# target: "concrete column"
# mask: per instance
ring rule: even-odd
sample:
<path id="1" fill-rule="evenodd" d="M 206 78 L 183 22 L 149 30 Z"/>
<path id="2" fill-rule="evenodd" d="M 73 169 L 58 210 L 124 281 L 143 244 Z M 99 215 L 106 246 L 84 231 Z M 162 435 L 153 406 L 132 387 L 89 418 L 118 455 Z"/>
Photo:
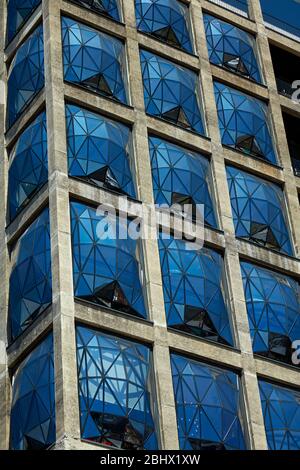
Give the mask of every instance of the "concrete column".
<path id="1" fill-rule="evenodd" d="M 195 38 L 200 65 L 200 73 L 203 86 L 203 98 L 208 128 L 208 134 L 212 141 L 212 158 L 211 162 L 213 175 L 213 180 L 217 195 L 217 208 L 221 215 L 220 228 L 224 230 L 226 245 L 225 256 L 224 260 L 228 278 L 229 290 L 233 324 L 237 347 L 241 350 L 242 358 L 242 382 L 245 399 L 246 418 L 251 449 L 267 449 L 263 418 L 260 401 L 257 377 L 255 371 L 255 363 L 252 350 L 251 341 L 241 275 L 238 248 L 232 216 L 230 199 L 227 182 L 224 154 L 219 129 L 210 64 L 208 55 L 202 9 L 198 1 L 192 0 L 191 5 L 193 16 Z M 249 390 L 252 391 L 249 397 Z"/>
<path id="2" fill-rule="evenodd" d="M 46 99 L 48 136 L 49 174 L 49 196 L 52 266 L 53 288 L 53 322 L 55 369 L 55 383 L 57 440 L 60 448 L 68 448 L 72 445 L 72 441 L 80 439 L 80 430 L 76 354 L 75 327 L 74 317 L 75 313 L 73 290 L 70 215 L 69 203 L 67 157 L 62 57 L 60 9 L 61 5 L 61 0 L 44 0 L 43 5 L 45 52 Z"/>
<path id="3" fill-rule="evenodd" d="M 262 60 L 263 71 L 269 91 L 269 107 L 273 126 L 276 145 L 280 163 L 283 167 L 283 171 L 285 183 L 285 195 L 287 203 L 288 214 L 295 246 L 296 256 L 299 255 L 300 243 L 300 225 L 298 222 L 300 215 L 299 199 L 297 189 L 296 181 L 289 153 L 289 150 L 281 108 L 280 97 L 278 93 L 269 44 L 267 32 L 264 22 L 260 4 L 260 0 L 251 0 L 250 4 L 251 8 L 251 18 L 256 21 L 258 30 L 257 41 Z M 299 72 L 295 72 L 295 80 L 300 78 L 296 75 Z"/>
<path id="4" fill-rule="evenodd" d="M 153 355 L 161 434 L 161 443 L 163 450 L 179 449 L 175 403 L 173 389 L 169 350 L 167 336 L 167 329 L 163 293 L 158 245 L 156 240 L 143 240 L 143 254 L 149 311 L 149 317 L 154 323 L 154 338 Z M 138 189 L 138 197 L 146 204 L 154 204 L 151 168 L 149 152 L 147 122 L 144 104 L 143 86 L 140 62 L 138 35 L 136 28 L 135 9 L 134 0 L 126 0 L 123 4 L 127 40 L 126 42 L 128 61 L 130 89 L 132 101 L 135 111 L 135 124 L 133 130 L 135 153 L 136 178 Z"/>
<path id="5" fill-rule="evenodd" d="M 7 79 L 6 66 L 4 59 L 4 54 L 6 27 L 6 2 L 2 2 L 0 6 L 0 29 L 1 33 L 0 38 L 0 187 L 1 197 L 0 220 L 0 277 L 1 281 L 0 300 L 0 450 L 6 450 L 9 446 L 9 429 L 10 389 L 11 389 L 7 364 L 7 356 L 6 352 L 7 340 L 7 323 L 8 301 L 9 263 L 8 251 L 6 241 L 6 233 L 5 229 L 6 225 L 7 201 L 7 183 L 8 165 L 7 154 L 5 146 L 5 138 L 4 134 L 5 130 L 6 100 L 6 81 Z"/>

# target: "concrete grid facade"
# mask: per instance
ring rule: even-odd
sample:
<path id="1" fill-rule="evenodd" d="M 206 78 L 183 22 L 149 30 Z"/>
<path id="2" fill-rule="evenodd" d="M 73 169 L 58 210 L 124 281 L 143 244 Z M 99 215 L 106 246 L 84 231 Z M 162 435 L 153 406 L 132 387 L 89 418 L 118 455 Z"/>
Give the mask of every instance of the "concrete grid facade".
<path id="1" fill-rule="evenodd" d="M 201 361 L 232 368 L 240 374 L 245 405 L 245 419 L 250 449 L 264 450 L 268 448 L 258 385 L 258 377 L 286 386 L 299 388 L 300 376 L 296 367 L 284 365 L 253 354 L 239 259 L 255 262 L 300 280 L 300 214 L 299 203 L 300 179 L 294 175 L 282 115 L 282 109 L 300 118 L 300 106 L 278 93 L 269 46 L 270 42 L 300 56 L 300 43 L 267 28 L 264 22 L 259 0 L 249 1 L 250 19 L 206 0 L 184 0 L 189 5 L 196 55 L 191 55 L 137 31 L 134 0 L 122 0 L 123 23 L 118 23 L 65 0 L 44 0 L 6 49 L 4 33 L 1 37 L 0 50 L 1 73 L 5 89 L 7 69 L 15 51 L 37 24 L 44 23 L 45 86 L 26 111 L 5 134 L 5 103 L 0 101 L 1 150 L 0 175 L 1 206 L 0 213 L 0 264 L 1 280 L 0 303 L 0 449 L 9 449 L 11 389 L 11 376 L 16 367 L 49 331 L 53 331 L 54 347 L 56 417 L 56 449 L 92 449 L 99 450 L 99 446 L 81 440 L 80 430 L 75 333 L 75 323 L 80 323 L 147 344 L 152 347 L 154 364 L 161 445 L 162 449 L 179 449 L 175 406 L 170 363 L 170 350 Z M 116 206 L 118 196 L 68 177 L 65 113 L 65 103 L 69 101 L 132 126 L 134 149 L 134 165 L 139 200 L 150 204 L 154 203 L 148 144 L 148 134 L 168 139 L 191 150 L 210 156 L 216 207 L 220 230 L 205 228 L 205 244 L 224 253 L 234 334 L 237 347 L 231 348 L 168 329 L 166 321 L 158 247 L 156 241 L 146 240 L 143 244 L 147 297 L 150 317 L 147 321 L 74 301 L 71 244 L 70 209 L 69 205 L 70 197 L 91 204 L 114 201 Z M 62 62 L 61 17 L 62 13 L 95 28 L 124 40 L 128 69 L 130 106 L 124 106 L 64 81 Z M 53 303 L 16 341 L 8 346 L 7 325 L 11 247 L 43 208 L 49 205 L 50 217 Z M 279 184 L 284 189 L 295 254 L 295 258 L 260 247 L 236 237 L 233 221 L 225 167 L 228 163 Z M 145 114 L 145 110 L 139 51 L 140 46 L 195 71 L 200 77 L 208 139 Z M 280 166 L 271 165 L 222 146 L 213 88 L 214 79 L 268 102 Z M 8 152 L 28 122 L 42 109 L 47 109 L 49 181 L 11 224 L 7 225 L 7 204 Z M 242 28 L 256 36 L 257 43 L 265 85 L 258 84 L 209 63 L 203 19 L 204 11 Z M 6 2 L 1 0 L 1 31 L 5 32 L 6 14 Z M 132 215 L 138 214 L 139 202 L 135 202 L 136 210 Z"/>

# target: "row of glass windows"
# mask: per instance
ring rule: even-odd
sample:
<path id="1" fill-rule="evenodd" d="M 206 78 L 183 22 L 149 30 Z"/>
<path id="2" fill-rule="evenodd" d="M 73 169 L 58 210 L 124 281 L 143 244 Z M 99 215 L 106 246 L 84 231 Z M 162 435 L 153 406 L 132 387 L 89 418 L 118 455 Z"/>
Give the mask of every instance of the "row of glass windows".
<path id="1" fill-rule="evenodd" d="M 124 46 L 121 41 L 68 18 L 62 18 L 64 76 L 66 81 L 82 86 L 124 104 L 129 103 L 124 50 Z M 206 134 L 200 95 L 200 87 L 197 74 L 168 60 L 144 50 L 140 50 L 146 112 L 151 115 L 164 119 L 200 134 Z M 220 84 L 215 83 L 215 91 L 223 144 L 275 163 L 277 161 L 269 119 L 267 105 L 259 100 Z M 8 87 L 8 126 L 12 125 L 44 85 L 43 58 L 43 33 L 41 25 L 18 50 L 9 70 Z M 205 20 L 210 58 L 212 63 L 224 66 L 239 73 L 251 75 L 253 79 L 259 80 L 259 68 L 252 39 L 248 34 L 230 25 L 210 16 L 206 15 Z M 228 50 L 235 45 L 236 51 Z M 247 35 L 242 41 L 243 34 Z"/>
<path id="2" fill-rule="evenodd" d="M 77 359 L 81 436 L 85 440 L 115 448 L 136 450 L 140 449 L 155 450 L 159 448 L 159 425 L 151 349 L 144 345 L 82 326 L 77 326 Z M 171 354 L 171 362 L 180 449 L 185 450 L 245 450 L 248 446 L 248 439 L 245 425 L 243 392 L 239 375 L 235 372 L 210 365 L 175 354 Z M 11 419 L 11 448 L 16 450 L 45 449 L 55 443 L 55 393 L 54 386 L 55 376 L 53 352 L 53 338 L 51 333 L 20 365 L 13 377 L 13 385 Z M 300 450 L 300 392 L 261 380 L 258 381 L 269 449 L 274 450 Z"/>
<path id="3" fill-rule="evenodd" d="M 132 223 L 119 218 L 109 220 L 103 215 L 99 215 L 94 208 L 78 202 L 71 202 L 71 217 L 73 260 L 74 294 L 76 298 L 131 315 L 146 319 L 148 315 L 144 284 L 142 247 L 133 238 L 121 239 L 119 233 L 127 233 L 129 224 L 133 230 Z M 231 346 L 235 345 L 223 258 L 218 252 L 208 248 L 194 248 L 183 241 L 160 233 L 159 248 L 167 323 L 169 327 L 223 344 Z M 294 279 L 250 263 L 241 262 L 241 267 L 250 328 L 254 352 L 272 359 L 291 364 L 293 351 L 292 344 L 300 336 L 300 285 Z M 46 208 L 21 237 L 12 253 L 12 270 L 10 278 L 9 319 L 12 340 L 16 339 L 36 318 L 52 304 L 52 293 L 49 212 Z M 101 236 L 101 226 L 107 227 L 106 237 Z"/>

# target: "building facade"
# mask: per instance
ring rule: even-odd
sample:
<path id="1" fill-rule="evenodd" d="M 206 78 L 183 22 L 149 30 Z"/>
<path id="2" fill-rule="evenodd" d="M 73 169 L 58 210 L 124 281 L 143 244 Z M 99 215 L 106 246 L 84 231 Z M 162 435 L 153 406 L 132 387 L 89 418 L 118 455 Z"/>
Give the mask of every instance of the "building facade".
<path id="1" fill-rule="evenodd" d="M 300 27 L 288 27 L 265 11 L 264 1 L 150 0 L 2 0 L 1 13 L 0 188 L 1 192 L 0 227 L 0 449 L 61 449 L 264 450 L 300 450 L 300 376 L 297 349 L 300 339 L 300 218 L 299 197 L 300 139 L 297 130 L 300 106 L 293 94 L 300 54 Z M 97 230 L 103 219 L 96 207 L 108 203 L 119 209 L 124 195 L 130 200 L 129 218 L 139 217 L 141 204 L 161 204 L 204 204 L 204 248 L 189 247 L 175 236 L 163 237 L 169 226 L 158 225 L 158 239 L 114 239 L 109 229 L 107 239 L 100 239 Z M 119 229 L 125 224 L 118 210 L 115 226 Z M 138 231 L 138 223 L 129 221 L 132 230 Z"/>

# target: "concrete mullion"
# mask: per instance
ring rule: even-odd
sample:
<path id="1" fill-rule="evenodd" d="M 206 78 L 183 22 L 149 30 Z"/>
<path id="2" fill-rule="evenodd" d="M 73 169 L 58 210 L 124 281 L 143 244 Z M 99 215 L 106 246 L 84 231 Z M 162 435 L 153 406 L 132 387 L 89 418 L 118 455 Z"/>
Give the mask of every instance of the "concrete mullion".
<path id="1" fill-rule="evenodd" d="M 70 214 L 69 202 L 65 115 L 62 61 L 61 26 L 60 16 L 61 0 L 43 0 L 45 55 L 46 100 L 47 112 L 48 141 L 49 195 L 52 271 L 53 305 L 53 324 L 54 346 L 56 415 L 56 437 L 60 447 L 67 448 L 74 439 L 80 439 L 80 429 L 77 372 L 76 355 L 75 311 L 73 289 Z"/>
<path id="2" fill-rule="evenodd" d="M 146 274 L 146 286 L 150 319 L 154 322 L 154 339 L 153 356 L 157 396 L 160 419 L 160 433 L 162 449 L 169 450 L 179 448 L 175 404 L 173 389 L 169 349 L 167 339 L 167 330 L 158 247 L 156 240 L 143 240 L 143 255 Z M 133 133 L 136 157 L 135 161 L 138 196 L 145 204 L 154 205 L 150 158 L 149 154 L 147 120 L 145 112 L 142 76 L 141 71 L 138 38 L 136 27 L 134 0 L 123 2 L 124 17 L 126 26 L 129 75 L 132 103 L 135 109 L 135 121 Z"/>
<path id="3" fill-rule="evenodd" d="M 1 280 L 0 301 L 0 394 L 1 398 L 0 403 L 0 450 L 6 450 L 9 446 L 9 431 L 10 425 L 9 421 L 11 396 L 11 385 L 9 377 L 7 358 L 7 326 L 9 283 L 9 260 L 5 229 L 6 225 L 7 201 L 8 162 L 4 136 L 5 130 L 6 111 L 5 102 L 7 77 L 4 56 L 4 51 L 6 27 L 6 2 L 2 1 L 0 7 L 0 108 L 0 179 L 1 197 L 0 224 L 1 228 L 0 233 L 0 276 Z"/>
<path id="4" fill-rule="evenodd" d="M 225 233 L 226 246 L 225 257 L 225 265 L 227 273 L 234 331 L 241 352 L 243 393 L 245 398 L 245 412 L 248 418 L 247 422 L 251 448 L 258 449 L 266 449 L 267 446 L 257 378 L 255 371 L 255 364 L 253 355 L 246 307 L 244 297 L 243 285 L 241 275 L 238 248 L 232 216 L 230 197 L 227 182 L 224 152 L 220 136 L 219 126 L 213 87 L 213 83 L 207 48 L 202 8 L 198 1 L 192 0 L 191 5 L 193 16 L 196 43 L 200 59 L 201 74 L 202 82 L 205 86 L 205 92 L 203 96 L 206 112 L 209 135 L 212 140 L 212 168 L 221 223 Z M 249 389 L 251 389 L 251 400 L 249 394 Z"/>

